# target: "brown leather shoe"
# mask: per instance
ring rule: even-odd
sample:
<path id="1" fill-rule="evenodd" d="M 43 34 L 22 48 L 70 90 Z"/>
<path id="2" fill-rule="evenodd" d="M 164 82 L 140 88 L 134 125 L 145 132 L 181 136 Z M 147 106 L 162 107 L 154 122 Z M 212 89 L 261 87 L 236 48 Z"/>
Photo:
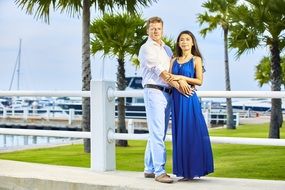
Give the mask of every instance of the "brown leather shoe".
<path id="1" fill-rule="evenodd" d="M 155 178 L 155 174 L 153 173 L 144 173 L 144 177 L 147 178 Z"/>
<path id="2" fill-rule="evenodd" d="M 155 176 L 155 180 L 162 183 L 173 183 L 173 179 L 169 178 L 171 177 L 165 173 L 164 173 L 160 175 L 156 177 Z"/>

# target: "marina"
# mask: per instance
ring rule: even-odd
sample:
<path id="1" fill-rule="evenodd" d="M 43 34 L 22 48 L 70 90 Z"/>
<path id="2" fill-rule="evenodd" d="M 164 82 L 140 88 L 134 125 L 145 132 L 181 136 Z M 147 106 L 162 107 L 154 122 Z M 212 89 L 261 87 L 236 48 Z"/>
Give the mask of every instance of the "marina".
<path id="1" fill-rule="evenodd" d="M 71 96 L 49 97 L 42 97 L 38 96 L 34 97 L 30 96 L 14 96 L 14 98 L 2 96 L 0 99 L 0 128 L 31 129 L 43 130 L 64 131 L 82 131 L 81 127 L 82 111 L 82 97 Z M 260 99 L 255 98 L 241 101 L 233 101 L 234 115 L 234 121 L 236 126 L 243 122 L 269 122 L 270 106 L 270 99 Z M 128 133 L 147 133 L 146 116 L 143 97 L 138 97 L 126 97 L 125 102 L 126 102 L 125 109 L 126 126 Z M 207 124 L 209 128 L 214 127 L 223 127 L 226 123 L 226 111 L 225 104 L 222 102 L 214 101 L 206 99 L 201 99 L 202 110 Z M 21 136 L 7 136 L 3 135 L 0 140 L 0 149 L 8 149 L 12 147 L 27 146 L 33 146 L 36 144 L 52 144 L 52 142 L 63 143 L 70 141 L 70 138 L 64 139 L 51 139 L 51 137 Z M 125 92 L 132 91 L 142 90 L 141 81 L 141 77 L 127 77 L 128 85 Z M 117 107 L 115 102 L 115 130 L 117 123 Z M 169 129 L 169 133 L 171 133 L 171 122 L 170 120 Z M 264 109 L 260 110 L 256 109 L 262 105 Z"/>
<path id="2" fill-rule="evenodd" d="M 0 117 L 0 126 L 6 128 L 18 128 L 37 129 L 68 130 L 79 131 L 81 130 L 82 108 L 82 103 L 81 98 L 75 97 L 46 98 L 32 97 L 18 97 L 16 101 L 3 97 L 1 98 Z M 237 126 L 239 124 L 241 118 L 252 118 L 260 116 L 270 116 L 270 99 L 248 99 L 250 100 L 237 101 L 233 101 L 234 117 Z M 226 119 L 226 108 L 224 102 L 216 102 L 202 99 L 201 103 L 203 110 L 202 110 L 207 123 L 208 127 L 221 126 L 225 125 Z M 136 128 L 147 130 L 146 123 L 145 125 L 146 115 L 144 104 L 142 98 L 126 98 L 125 114 L 126 122 L 127 126 L 131 118 L 132 122 L 140 123 L 144 123 L 139 125 L 135 124 Z M 115 118 L 117 115 L 117 107 L 115 104 Z M 255 111 L 260 110 L 261 105 L 265 111 Z"/>
<path id="3" fill-rule="evenodd" d="M 53 105 L 47 104 L 47 106 L 36 109 L 31 101 L 30 106 L 14 107 L 4 107 L 0 108 L 0 127 L 3 128 L 28 129 L 61 131 L 81 131 L 82 110 L 73 109 L 72 106 L 67 109 L 58 105 Z M 72 142 L 75 139 L 69 138 L 47 137 L 32 136 L 4 135 L 0 135 L 0 151 L 4 151 L 50 145 L 55 144 L 59 144 Z M 135 105 L 130 104 L 126 106 L 126 125 L 128 133 L 146 133 L 147 131 L 145 109 L 144 105 L 133 104 Z M 215 127 L 224 126 L 226 121 L 226 114 L 225 109 L 216 103 L 211 106 L 207 105 L 208 107 L 202 110 L 209 127 Z M 241 123 L 262 123 L 269 122 L 268 112 L 253 112 L 249 110 L 244 110 L 235 110 L 234 116 L 235 118 L 235 122 L 237 126 Z M 66 98 L 64 103 L 61 98 L 60 103 L 66 106 L 75 104 L 73 101 L 70 105 Z M 170 120 L 169 129 L 169 133 L 171 133 L 171 122 Z M 259 117 L 256 117 L 256 113 L 260 113 Z M 115 117 L 115 125 L 117 125 L 117 120 Z"/>

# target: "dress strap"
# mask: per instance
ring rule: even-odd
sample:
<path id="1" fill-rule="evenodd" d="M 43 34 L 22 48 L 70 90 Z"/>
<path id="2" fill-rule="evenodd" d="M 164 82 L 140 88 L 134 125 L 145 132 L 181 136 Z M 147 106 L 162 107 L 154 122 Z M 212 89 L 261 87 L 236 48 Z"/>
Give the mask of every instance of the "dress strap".
<path id="1" fill-rule="evenodd" d="M 176 57 L 172 58 L 172 59 L 170 63 L 170 65 L 169 72 L 172 73 L 172 68 L 176 60 L 177 63 L 177 57 Z"/>

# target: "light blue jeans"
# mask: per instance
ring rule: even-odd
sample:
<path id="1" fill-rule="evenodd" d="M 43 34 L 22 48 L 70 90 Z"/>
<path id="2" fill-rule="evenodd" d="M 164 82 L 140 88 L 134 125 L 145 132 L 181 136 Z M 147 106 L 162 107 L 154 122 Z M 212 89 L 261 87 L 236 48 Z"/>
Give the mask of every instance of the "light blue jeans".
<path id="1" fill-rule="evenodd" d="M 144 172 L 147 173 L 153 173 L 158 176 L 166 172 L 164 167 L 166 162 L 166 151 L 164 142 L 167 130 L 171 108 L 171 95 L 165 92 L 163 92 L 157 89 L 149 88 L 144 88 L 144 99 L 146 110 L 147 122 L 149 133 L 149 138 L 147 142 L 145 153 L 145 164 L 144 162 L 145 167 Z"/>

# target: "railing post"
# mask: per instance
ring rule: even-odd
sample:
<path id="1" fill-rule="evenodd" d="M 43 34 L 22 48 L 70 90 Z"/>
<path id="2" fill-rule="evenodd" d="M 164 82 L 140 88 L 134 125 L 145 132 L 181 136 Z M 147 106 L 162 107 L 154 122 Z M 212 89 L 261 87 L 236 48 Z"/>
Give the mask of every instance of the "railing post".
<path id="1" fill-rule="evenodd" d="M 73 118 L 74 120 L 75 109 L 69 109 L 69 111 L 68 124 L 71 125 L 72 123 Z"/>
<path id="2" fill-rule="evenodd" d="M 133 119 L 128 119 L 128 133 L 130 134 L 134 134 L 134 123 Z"/>
<path id="3" fill-rule="evenodd" d="M 24 107 L 26 108 L 23 108 L 23 115 L 24 121 L 27 121 L 28 119 L 29 112 L 28 108 Z"/>
<path id="4" fill-rule="evenodd" d="M 238 112 L 236 114 L 236 127 L 239 126 L 240 120 L 240 116 Z"/>
<path id="5" fill-rule="evenodd" d="M 209 116 L 210 114 L 208 109 L 204 109 L 204 112 L 203 113 L 205 121 L 207 126 L 210 127 L 210 120 Z"/>
<path id="6" fill-rule="evenodd" d="M 50 116 L 51 108 L 48 107 L 47 110 L 46 116 L 46 120 L 49 121 L 50 120 Z"/>
<path id="7" fill-rule="evenodd" d="M 15 116 L 15 109 L 16 108 L 12 107 L 12 116 Z"/>
<path id="8" fill-rule="evenodd" d="M 247 113 L 247 118 L 250 118 L 250 108 L 248 108 Z"/>
<path id="9" fill-rule="evenodd" d="M 3 118 L 7 118 L 7 108 L 5 107 L 3 107 Z"/>
<path id="10" fill-rule="evenodd" d="M 115 83 L 108 81 L 91 81 L 91 126 L 91 169 L 95 171 L 111 171 L 115 170 L 116 166 L 115 161 L 115 141 L 108 141 L 108 131 L 115 131 L 115 107 L 114 98 L 110 99 L 108 97 L 108 90 L 112 89 L 115 90 Z"/>

